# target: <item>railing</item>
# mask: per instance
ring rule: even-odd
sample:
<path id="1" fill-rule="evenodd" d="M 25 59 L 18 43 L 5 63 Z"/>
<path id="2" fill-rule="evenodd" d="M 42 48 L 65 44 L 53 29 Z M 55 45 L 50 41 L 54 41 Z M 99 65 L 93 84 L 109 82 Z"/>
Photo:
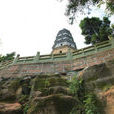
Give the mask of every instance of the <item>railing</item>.
<path id="1" fill-rule="evenodd" d="M 108 49 L 114 48 L 113 45 L 114 41 L 112 40 L 113 41 L 108 40 L 97 44 L 93 46 L 88 46 L 90 47 L 83 48 L 79 50 L 74 51 L 73 54 L 73 58 L 77 58 L 86 56 L 96 53 L 107 50 Z"/>
<path id="2" fill-rule="evenodd" d="M 50 62 L 59 61 L 63 61 L 75 59 L 83 57 L 97 53 L 113 48 L 114 48 L 114 39 L 110 40 L 108 40 L 97 44 L 93 46 L 91 46 L 77 50 L 73 52 L 68 51 L 70 52 L 66 53 L 56 54 L 43 55 L 40 55 L 39 51 L 36 55 L 37 56 L 24 57 L 20 57 L 18 54 L 17 56 L 14 60 L 13 62 L 3 63 L 5 64 L 1 63 L 0 68 L 4 66 L 6 66 L 10 64 L 24 64 L 28 63 L 26 64 L 33 63 L 41 63 Z"/>
<path id="3" fill-rule="evenodd" d="M 19 57 L 17 61 L 18 62 L 22 62 L 33 61 L 34 56 L 29 56 L 31 57 Z"/>
<path id="4" fill-rule="evenodd" d="M 93 46 L 91 46 L 77 50 L 73 52 L 64 53 L 58 54 L 42 55 L 40 55 L 39 51 L 36 56 L 28 57 L 19 57 L 16 62 L 16 64 L 19 63 L 23 64 L 28 63 L 35 63 L 33 62 L 37 63 L 50 62 L 59 61 L 63 61 L 70 60 L 78 58 L 83 57 L 96 53 L 106 50 L 113 48 L 114 48 L 114 40 L 108 40 L 97 44 Z"/>

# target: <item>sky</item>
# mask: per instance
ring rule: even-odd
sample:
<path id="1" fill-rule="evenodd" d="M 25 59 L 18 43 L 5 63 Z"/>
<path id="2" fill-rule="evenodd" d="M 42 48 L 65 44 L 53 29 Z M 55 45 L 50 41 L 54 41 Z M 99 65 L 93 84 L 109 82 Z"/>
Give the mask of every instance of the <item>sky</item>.
<path id="1" fill-rule="evenodd" d="M 67 17 L 64 15 L 67 3 L 66 0 L 62 2 L 58 2 L 57 0 L 0 0 L 0 54 L 5 55 L 3 54 L 14 52 L 16 52 L 16 54 L 20 54 L 22 56 L 35 56 L 38 51 L 42 54 L 50 54 L 52 50 L 52 47 L 56 38 L 58 31 L 64 28 L 70 30 L 78 49 L 82 48 L 88 46 L 84 44 L 84 38 L 81 34 L 81 29 L 80 31 L 79 24 L 80 20 L 84 18 L 86 16 L 80 15 L 76 16 L 76 20 L 73 25 L 70 25 Z M 98 16 L 102 18 L 104 16 L 103 9 L 99 10 L 95 8 L 94 7 L 94 12 L 89 16 Z"/>

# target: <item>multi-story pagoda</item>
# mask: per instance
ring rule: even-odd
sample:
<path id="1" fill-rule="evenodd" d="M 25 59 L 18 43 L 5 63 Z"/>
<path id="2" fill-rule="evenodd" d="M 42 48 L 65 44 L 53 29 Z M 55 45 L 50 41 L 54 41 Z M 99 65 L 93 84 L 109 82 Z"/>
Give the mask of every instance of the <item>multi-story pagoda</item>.
<path id="1" fill-rule="evenodd" d="M 63 29 L 59 31 L 56 37 L 56 39 L 52 48 L 53 50 L 52 49 L 52 54 L 58 54 L 63 53 L 67 53 L 69 49 L 73 52 L 74 51 L 77 49 L 76 46 L 76 45 L 73 39 L 72 35 L 69 30 L 65 29 Z"/>

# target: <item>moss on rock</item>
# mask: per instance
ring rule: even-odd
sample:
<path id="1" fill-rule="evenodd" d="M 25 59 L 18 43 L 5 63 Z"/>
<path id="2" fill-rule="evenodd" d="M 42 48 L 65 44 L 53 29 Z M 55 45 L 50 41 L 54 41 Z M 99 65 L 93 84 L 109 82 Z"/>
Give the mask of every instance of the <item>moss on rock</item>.
<path id="1" fill-rule="evenodd" d="M 34 100 L 31 105 L 29 109 L 28 110 L 28 114 L 35 114 L 39 113 L 42 114 L 46 114 L 48 113 L 44 113 L 48 110 L 49 111 L 50 109 L 50 114 L 54 114 L 56 113 L 59 114 L 69 114 L 75 102 L 75 99 L 73 97 L 69 96 L 64 96 L 60 94 L 55 94 L 57 95 L 52 95 L 44 97 L 39 97 L 38 99 L 34 99 Z M 52 104 L 54 107 L 54 109 L 50 107 Z M 54 113 L 51 112 L 56 112 Z M 49 105 L 49 109 L 48 107 Z M 45 109 L 46 107 L 46 111 Z"/>
<path id="2" fill-rule="evenodd" d="M 17 79 L 12 80 L 9 85 L 8 89 L 11 91 L 16 92 L 16 91 L 20 86 L 20 79 L 17 78 Z"/>

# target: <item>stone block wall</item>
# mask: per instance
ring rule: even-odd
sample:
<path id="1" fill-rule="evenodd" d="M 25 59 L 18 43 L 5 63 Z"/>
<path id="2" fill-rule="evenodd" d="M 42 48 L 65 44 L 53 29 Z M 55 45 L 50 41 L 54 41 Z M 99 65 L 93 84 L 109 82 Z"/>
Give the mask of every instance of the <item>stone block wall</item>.
<path id="1" fill-rule="evenodd" d="M 73 60 L 73 64 L 72 62 L 73 68 L 72 66 L 73 70 L 75 70 L 80 69 L 86 67 L 93 66 L 94 65 L 103 63 L 110 60 L 114 59 L 114 49 L 110 49 L 110 50 L 105 51 L 91 55 L 87 56 L 88 57 L 84 57 Z"/>
<path id="2" fill-rule="evenodd" d="M 98 64 L 103 63 L 110 60 L 114 59 L 114 48 L 106 51 L 105 51 L 97 53 L 87 56 L 71 60 L 61 61 L 50 62 L 38 63 L 30 63 L 26 64 L 28 63 L 22 64 L 13 64 L 6 67 L 2 69 L 0 69 L 0 77 L 16 77 L 14 76 L 18 77 L 27 75 L 31 76 L 36 75 L 40 73 L 51 73 L 66 72 L 76 70 L 82 69 L 86 67 L 92 66 Z"/>

